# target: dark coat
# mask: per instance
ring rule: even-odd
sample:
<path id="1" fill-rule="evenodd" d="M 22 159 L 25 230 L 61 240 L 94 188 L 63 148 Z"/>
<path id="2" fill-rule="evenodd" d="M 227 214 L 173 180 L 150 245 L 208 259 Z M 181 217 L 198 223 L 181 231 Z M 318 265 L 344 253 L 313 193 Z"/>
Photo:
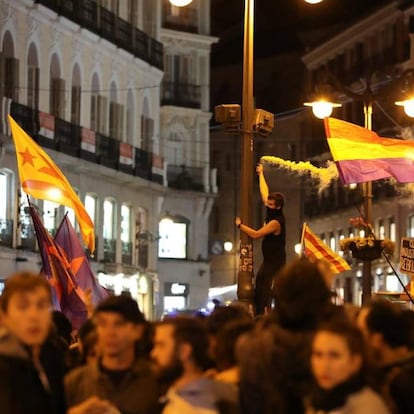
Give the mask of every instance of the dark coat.
<path id="1" fill-rule="evenodd" d="M 96 362 L 77 368 L 69 373 L 65 378 L 65 387 L 67 403 L 67 407 L 70 408 L 83 402 L 91 396 L 96 396 L 102 399 L 106 399 L 119 409 L 122 414 L 151 414 L 155 412 L 158 406 L 159 391 L 157 382 L 148 362 L 142 359 L 138 359 L 117 387 L 100 367 L 100 363 Z"/>
<path id="2" fill-rule="evenodd" d="M 15 338 L 5 331 L 0 336 L 0 413 L 5 414 L 63 414 L 63 402 L 58 394 L 53 393 L 57 389 L 64 390 L 59 384 L 59 375 L 48 378 L 44 385 L 41 380 L 38 371 L 33 363 L 28 350 Z M 49 356 L 53 359 L 52 352 L 48 352 Z M 47 371 L 45 376 L 48 377 Z M 60 382 L 62 384 L 62 376 Z M 53 386 L 49 385 L 53 382 Z"/>

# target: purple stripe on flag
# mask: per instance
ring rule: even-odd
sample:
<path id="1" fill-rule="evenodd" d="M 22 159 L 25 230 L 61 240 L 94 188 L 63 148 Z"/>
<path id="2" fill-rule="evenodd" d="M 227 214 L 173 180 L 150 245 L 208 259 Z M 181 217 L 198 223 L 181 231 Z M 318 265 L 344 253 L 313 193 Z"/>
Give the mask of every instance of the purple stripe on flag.
<path id="1" fill-rule="evenodd" d="M 336 164 L 342 180 L 346 184 L 367 182 L 387 178 L 394 177 L 398 182 L 403 183 L 414 182 L 414 161 L 404 158 L 384 158 L 386 159 L 358 160 L 345 160 L 337 161 Z"/>

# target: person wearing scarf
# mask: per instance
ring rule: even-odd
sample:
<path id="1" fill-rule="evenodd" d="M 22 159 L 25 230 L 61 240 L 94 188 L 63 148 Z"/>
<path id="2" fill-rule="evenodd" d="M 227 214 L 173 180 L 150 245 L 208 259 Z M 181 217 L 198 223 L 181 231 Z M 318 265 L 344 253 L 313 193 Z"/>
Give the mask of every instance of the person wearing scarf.
<path id="1" fill-rule="evenodd" d="M 390 412 L 382 398 L 369 386 L 368 377 L 368 366 L 364 340 L 361 331 L 343 316 L 341 319 L 334 319 L 320 326 L 316 331 L 312 342 L 311 361 L 311 368 L 314 379 L 314 383 L 309 395 L 306 399 L 306 414 L 390 414 Z"/>
<path id="2" fill-rule="evenodd" d="M 285 217 L 283 211 L 285 200 L 283 194 L 277 192 L 269 193 L 269 189 L 264 176 L 263 167 L 260 163 L 256 168 L 259 178 L 259 184 L 262 200 L 266 208 L 266 216 L 264 224 L 260 229 L 256 230 L 248 226 L 241 221 L 240 217 L 236 217 L 235 223 L 238 228 L 253 239 L 257 239 L 262 238 L 262 249 L 263 261 L 255 279 L 255 293 L 254 297 L 255 305 L 255 314 L 260 315 L 266 313 L 270 308 L 274 296 L 272 290 L 275 274 L 286 264 L 286 254 L 285 250 L 286 236 L 286 232 Z"/>

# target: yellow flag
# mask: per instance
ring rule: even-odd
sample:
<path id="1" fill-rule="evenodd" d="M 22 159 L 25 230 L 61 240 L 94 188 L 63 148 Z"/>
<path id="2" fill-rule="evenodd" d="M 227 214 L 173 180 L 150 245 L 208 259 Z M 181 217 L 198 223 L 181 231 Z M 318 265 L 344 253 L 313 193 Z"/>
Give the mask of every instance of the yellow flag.
<path id="1" fill-rule="evenodd" d="M 93 252 L 95 247 L 94 225 L 92 221 L 79 198 L 62 172 L 41 147 L 15 122 L 11 115 L 8 116 L 15 148 L 21 186 L 25 192 L 35 198 L 52 201 L 64 205 L 73 209 L 77 218 L 85 245 Z"/>

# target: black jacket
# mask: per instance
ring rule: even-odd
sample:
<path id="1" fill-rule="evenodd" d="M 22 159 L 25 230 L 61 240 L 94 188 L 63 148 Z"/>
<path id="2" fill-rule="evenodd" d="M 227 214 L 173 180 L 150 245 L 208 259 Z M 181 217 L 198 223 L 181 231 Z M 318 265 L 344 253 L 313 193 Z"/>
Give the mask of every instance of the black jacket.
<path id="1" fill-rule="evenodd" d="M 45 372 L 47 379 L 43 385 L 38 372 L 33 363 L 28 350 L 15 338 L 5 331 L 0 334 L 0 413 L 5 414 L 63 414 L 62 407 L 65 402 L 61 399 L 64 395 L 54 392 L 63 387 L 58 383 L 63 380 L 57 375 L 53 375 L 49 378 L 48 372 Z M 52 352 L 48 352 L 49 356 L 48 358 L 52 357 Z"/>

